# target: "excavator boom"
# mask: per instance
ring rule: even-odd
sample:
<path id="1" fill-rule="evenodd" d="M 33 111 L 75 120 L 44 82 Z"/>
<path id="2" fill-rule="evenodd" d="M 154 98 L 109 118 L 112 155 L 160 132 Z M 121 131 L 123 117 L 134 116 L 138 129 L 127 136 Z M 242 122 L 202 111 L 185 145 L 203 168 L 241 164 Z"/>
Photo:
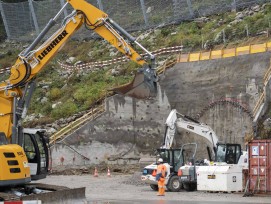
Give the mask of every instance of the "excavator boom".
<path id="1" fill-rule="evenodd" d="M 188 116 L 178 113 L 176 109 L 173 109 L 170 113 L 166 121 L 166 131 L 164 137 L 164 145 L 160 148 L 170 149 L 172 145 L 176 132 L 176 127 L 178 127 L 188 131 L 196 134 L 208 140 L 211 144 L 212 144 L 214 151 L 218 142 L 218 138 L 214 131 L 208 126 L 199 122 Z"/>

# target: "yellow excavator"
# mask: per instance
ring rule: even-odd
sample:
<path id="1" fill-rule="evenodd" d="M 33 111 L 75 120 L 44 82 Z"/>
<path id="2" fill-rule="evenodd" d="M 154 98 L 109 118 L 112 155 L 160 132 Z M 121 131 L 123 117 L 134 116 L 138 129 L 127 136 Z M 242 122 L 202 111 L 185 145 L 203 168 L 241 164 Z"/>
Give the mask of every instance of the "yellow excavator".
<path id="1" fill-rule="evenodd" d="M 29 129 L 23 129 L 21 120 L 25 116 L 35 85 L 35 79 L 37 75 L 75 32 L 83 25 L 87 28 L 95 32 L 111 44 L 126 56 L 141 66 L 131 83 L 118 88 L 111 89 L 115 92 L 142 99 L 145 99 L 156 95 L 156 89 L 157 77 L 155 73 L 155 57 L 139 43 L 133 37 L 114 21 L 105 13 L 84 0 L 68 0 L 54 18 L 52 18 L 30 46 L 20 53 L 15 63 L 10 70 L 10 74 L 8 79 L 0 83 L 0 182 L 0 186 L 22 185 L 27 183 L 34 179 L 44 178 L 47 174 L 49 157 L 48 145 L 48 141 L 43 134 L 43 130 Z M 69 4 L 74 10 L 63 20 L 62 25 L 50 38 L 45 41 L 43 39 L 50 29 L 56 24 L 56 20 L 60 17 L 64 10 Z M 136 45 L 140 48 L 147 54 L 148 58 L 145 59 L 132 48 L 131 44 Z"/>

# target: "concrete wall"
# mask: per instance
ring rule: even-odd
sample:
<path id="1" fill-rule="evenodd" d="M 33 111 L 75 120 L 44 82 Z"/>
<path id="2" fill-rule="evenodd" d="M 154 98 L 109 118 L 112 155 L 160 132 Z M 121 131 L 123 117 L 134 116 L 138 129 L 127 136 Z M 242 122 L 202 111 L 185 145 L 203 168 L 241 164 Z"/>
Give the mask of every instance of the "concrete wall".
<path id="1" fill-rule="evenodd" d="M 67 145 L 61 144 L 57 144 L 52 149 L 54 166 L 61 164 L 60 158 L 64 156 L 64 165 L 74 163 L 74 165 L 89 164 L 97 164 L 104 161 L 111 163 L 129 163 L 138 162 L 141 155 L 153 153 L 155 149 L 161 146 L 164 132 L 165 130 L 164 123 L 171 109 L 165 93 L 162 93 L 160 87 L 159 88 L 158 96 L 153 100 L 144 101 L 118 95 L 111 97 L 106 100 L 106 110 L 104 114 L 95 120 L 88 123 L 83 126 L 73 134 L 64 139 L 64 143 L 70 145 L 83 155 L 91 159 L 90 161 L 86 161 L 79 155 L 74 153 Z"/>
<path id="2" fill-rule="evenodd" d="M 66 145 L 58 144 L 52 149 L 54 166 L 60 164 L 60 158 L 65 157 L 63 165 L 71 164 L 72 165 L 97 164 L 103 161 L 114 163 L 130 163 L 137 162 L 138 158 L 144 155 L 152 153 L 157 148 L 161 146 L 164 132 L 164 123 L 171 109 L 175 108 L 179 112 L 190 116 L 199 117 L 200 121 L 205 123 L 212 127 L 217 134 L 220 141 L 231 143 L 241 143 L 244 147 L 244 135 L 252 130 L 252 122 L 251 118 L 246 110 L 252 110 L 263 87 L 263 75 L 268 68 L 270 63 L 270 53 L 260 53 L 262 54 L 246 55 L 232 58 L 177 64 L 172 68 L 166 71 L 165 75 L 161 75 L 159 93 L 156 99 L 149 101 L 142 101 L 117 95 L 107 99 L 106 106 L 106 112 L 99 118 L 86 124 L 74 133 L 66 138 L 64 142 L 69 145 L 83 155 L 91 160 L 85 160 Z M 198 155 L 198 159 L 206 158 L 206 141 L 190 133 L 179 130 L 176 139 L 175 146 L 179 146 L 184 143 L 196 141 L 199 145 Z M 224 103 L 216 102 L 223 99 L 234 101 L 234 103 Z"/>

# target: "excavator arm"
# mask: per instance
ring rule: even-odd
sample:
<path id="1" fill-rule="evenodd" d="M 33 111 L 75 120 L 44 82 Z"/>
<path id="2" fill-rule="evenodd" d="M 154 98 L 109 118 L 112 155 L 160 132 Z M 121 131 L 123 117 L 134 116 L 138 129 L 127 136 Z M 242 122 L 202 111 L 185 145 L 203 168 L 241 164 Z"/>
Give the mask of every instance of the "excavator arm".
<path id="1" fill-rule="evenodd" d="M 175 135 L 176 131 L 176 127 L 178 127 L 201 136 L 206 139 L 212 144 L 215 153 L 216 146 L 218 142 L 218 138 L 213 130 L 208 126 L 199 122 L 188 116 L 183 115 L 179 113 L 178 113 L 176 109 L 173 109 L 170 113 L 166 121 L 166 130 L 164 138 L 164 145 L 160 148 L 166 149 L 170 149 L 172 145 Z"/>
<path id="2" fill-rule="evenodd" d="M 84 0 L 67 0 L 66 4 L 60 10 L 50 21 L 29 47 L 20 53 L 15 63 L 10 70 L 10 75 L 8 79 L 0 83 L 0 135 L 6 137 L 9 143 L 15 144 L 12 146 L 8 144 L 0 147 L 0 152 L 13 151 L 15 156 L 19 152 L 21 157 L 18 161 L 18 169 L 20 169 L 20 174 L 4 173 L 0 173 L 5 176 L 0 178 L 0 185 L 20 184 L 29 181 L 29 168 L 26 159 L 26 154 L 21 147 L 25 145 L 22 138 L 24 133 L 20 120 L 26 113 L 35 85 L 35 79 L 37 75 L 45 66 L 58 52 L 71 36 L 83 25 L 88 29 L 95 32 L 129 58 L 141 66 L 132 83 L 126 85 L 119 88 L 111 89 L 115 92 L 138 98 L 144 99 L 156 95 L 156 84 L 157 80 L 155 72 L 155 59 L 153 55 L 140 44 L 128 33 L 116 23 L 105 13 Z M 60 17 L 66 6 L 73 6 L 73 12 L 64 19 L 60 28 L 48 39 L 42 43 L 42 41 L 50 29 L 56 24 L 56 20 Z M 143 50 L 148 56 L 151 63 L 149 64 L 132 48 L 131 43 L 135 44 Z M 0 165 L 0 169 L 4 169 L 5 173 L 9 171 L 5 161 L 1 159 Z M 41 145 L 36 145 L 37 150 Z M 29 140 L 34 140 L 31 136 Z M 31 132 L 30 136 L 35 135 Z M 40 163 L 37 160 L 35 164 Z"/>

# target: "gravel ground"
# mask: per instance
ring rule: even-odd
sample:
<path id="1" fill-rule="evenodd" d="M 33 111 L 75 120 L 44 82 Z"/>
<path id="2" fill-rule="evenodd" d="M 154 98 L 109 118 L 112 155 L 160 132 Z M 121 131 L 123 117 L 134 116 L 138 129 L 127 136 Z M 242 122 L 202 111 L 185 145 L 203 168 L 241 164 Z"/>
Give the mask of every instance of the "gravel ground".
<path id="1" fill-rule="evenodd" d="M 153 191 L 148 185 L 144 184 L 140 181 L 140 172 L 128 175 L 126 174 L 111 174 L 111 177 L 107 177 L 106 174 L 101 174 L 97 177 L 93 177 L 93 175 L 57 175 L 49 176 L 41 182 L 43 183 L 66 186 L 71 188 L 82 187 L 86 187 L 86 197 L 88 202 L 83 202 L 85 203 L 102 204 L 108 201 L 115 201 L 116 204 L 118 200 L 119 201 L 141 201 L 139 200 L 152 201 L 161 200 L 161 197 L 156 196 L 156 192 Z M 196 191 L 192 192 L 180 191 L 182 192 L 166 192 L 166 196 L 162 198 L 167 201 L 212 201 L 229 202 L 252 203 L 256 204 L 261 203 L 271 203 L 271 197 L 243 197 L 242 198 L 243 194 L 237 193 L 230 194 L 226 193 L 209 193 Z"/>

